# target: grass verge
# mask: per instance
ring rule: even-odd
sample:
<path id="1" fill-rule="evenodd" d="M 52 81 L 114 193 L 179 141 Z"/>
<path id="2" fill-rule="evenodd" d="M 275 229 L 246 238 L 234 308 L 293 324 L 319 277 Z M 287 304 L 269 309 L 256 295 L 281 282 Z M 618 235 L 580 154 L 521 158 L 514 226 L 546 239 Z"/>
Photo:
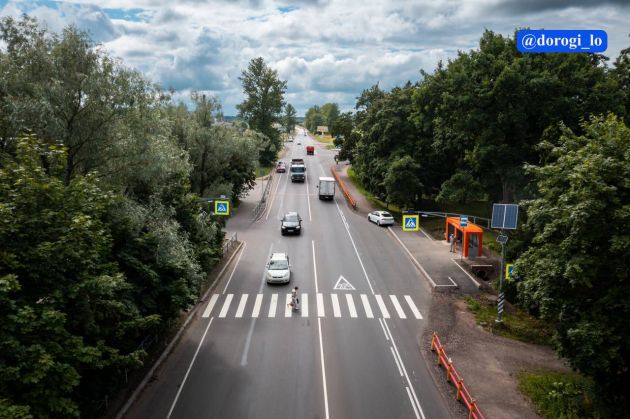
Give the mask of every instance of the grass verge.
<path id="1" fill-rule="evenodd" d="M 496 307 L 496 303 L 480 295 L 474 296 L 466 296 L 465 300 L 470 311 L 474 314 L 478 324 L 491 333 L 529 343 L 544 345 L 550 345 L 553 332 L 549 324 L 538 319 L 511 305 L 506 303 L 504 307 L 503 320 L 501 324 L 495 322 L 497 314 Z"/>
<path id="2" fill-rule="evenodd" d="M 574 373 L 563 373 L 547 371 L 539 372 L 522 372 L 518 377 L 520 391 L 526 395 L 532 402 L 540 416 L 544 418 L 599 418 L 610 417 L 611 413 L 598 398 L 593 381 L 581 375 Z"/>
<path id="3" fill-rule="evenodd" d="M 259 177 L 268 175 L 270 173 L 274 166 L 261 166 L 263 167 L 258 167 L 256 170 L 256 175 L 257 179 Z"/>
<path id="4" fill-rule="evenodd" d="M 364 188 L 357 176 L 352 167 L 349 167 L 347 172 L 350 179 L 353 184 L 362 195 L 373 205 L 377 207 L 388 211 L 393 214 L 396 218 L 400 219 L 400 217 L 402 210 L 398 207 L 392 204 L 387 204 L 386 202 L 382 201 L 377 198 L 371 193 Z"/>

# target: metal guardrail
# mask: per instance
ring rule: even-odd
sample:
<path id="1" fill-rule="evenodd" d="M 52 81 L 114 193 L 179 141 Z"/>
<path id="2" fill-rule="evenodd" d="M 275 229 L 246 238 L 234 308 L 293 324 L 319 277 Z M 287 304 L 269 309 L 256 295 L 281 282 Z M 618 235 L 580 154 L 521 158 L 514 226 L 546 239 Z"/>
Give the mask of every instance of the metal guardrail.
<path id="1" fill-rule="evenodd" d="M 237 232 L 234 232 L 231 236 L 223 241 L 223 252 L 222 254 L 224 255 L 236 245 L 238 241 Z"/>
<path id="2" fill-rule="evenodd" d="M 463 380 L 455 368 L 451 359 L 447 355 L 436 333 L 434 332 L 432 337 L 431 348 L 432 351 L 437 353 L 438 358 L 437 361 L 438 365 L 442 365 L 446 370 L 446 378 L 448 382 L 452 382 L 457 389 L 457 400 L 463 402 L 469 410 L 469 419 L 485 419 L 478 407 L 475 399 L 471 395 L 469 391 L 465 385 Z"/>
<path id="3" fill-rule="evenodd" d="M 338 174 L 335 170 L 334 166 L 331 166 L 331 172 L 336 181 L 349 204 L 354 208 L 352 209 L 356 209 L 357 203 L 348 190 L 346 186 L 344 181 L 340 178 Z"/>
<path id="4" fill-rule="evenodd" d="M 252 212 L 252 219 L 257 220 L 260 215 L 265 212 L 266 206 L 266 201 L 269 194 L 270 190 L 273 180 L 273 175 L 269 173 L 267 184 L 263 192 L 261 199 L 257 205 Z"/>

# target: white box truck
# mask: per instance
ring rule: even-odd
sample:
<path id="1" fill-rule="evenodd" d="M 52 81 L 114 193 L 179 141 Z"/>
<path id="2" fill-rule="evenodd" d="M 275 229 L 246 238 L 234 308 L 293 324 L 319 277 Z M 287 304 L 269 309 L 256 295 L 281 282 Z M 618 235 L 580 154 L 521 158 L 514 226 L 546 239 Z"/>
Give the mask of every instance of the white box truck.
<path id="1" fill-rule="evenodd" d="M 319 177 L 319 182 L 318 187 L 319 191 L 318 195 L 320 200 L 325 200 L 323 199 L 331 200 L 334 198 L 335 190 L 335 179 L 331 177 Z"/>

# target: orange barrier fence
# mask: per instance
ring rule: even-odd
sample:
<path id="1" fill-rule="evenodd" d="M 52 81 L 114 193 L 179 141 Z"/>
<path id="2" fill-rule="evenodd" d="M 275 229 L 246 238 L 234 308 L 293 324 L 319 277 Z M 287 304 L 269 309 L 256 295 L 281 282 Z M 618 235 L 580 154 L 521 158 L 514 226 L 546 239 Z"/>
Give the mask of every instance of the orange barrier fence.
<path id="1" fill-rule="evenodd" d="M 353 208 L 354 209 L 356 209 L 357 202 L 356 201 L 352 196 L 348 190 L 345 184 L 341 179 L 337 173 L 334 168 L 334 166 L 331 166 L 331 170 L 332 174 L 343 193 L 348 202 Z"/>
<path id="2" fill-rule="evenodd" d="M 463 402 L 467 407 L 469 411 L 469 419 L 484 419 L 484 418 L 475 401 L 470 394 L 461 377 L 455 368 L 451 359 L 447 357 L 446 353 L 436 333 L 434 332 L 432 337 L 431 350 L 438 355 L 437 363 L 447 369 L 446 370 L 446 378 L 448 382 L 452 382 L 457 389 L 457 400 Z"/>

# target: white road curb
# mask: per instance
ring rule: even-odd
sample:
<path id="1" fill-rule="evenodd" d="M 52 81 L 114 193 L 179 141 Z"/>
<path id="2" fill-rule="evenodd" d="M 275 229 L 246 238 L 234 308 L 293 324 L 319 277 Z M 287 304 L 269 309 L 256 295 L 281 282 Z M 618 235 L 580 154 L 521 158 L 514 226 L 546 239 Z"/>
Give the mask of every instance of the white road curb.
<path id="1" fill-rule="evenodd" d="M 433 280 L 431 277 L 422 266 L 411 253 L 408 249 L 397 236 L 390 227 L 387 227 L 390 233 L 398 242 L 401 245 L 417 268 L 422 272 L 429 281 L 432 287 L 435 288 L 437 285 Z"/>

